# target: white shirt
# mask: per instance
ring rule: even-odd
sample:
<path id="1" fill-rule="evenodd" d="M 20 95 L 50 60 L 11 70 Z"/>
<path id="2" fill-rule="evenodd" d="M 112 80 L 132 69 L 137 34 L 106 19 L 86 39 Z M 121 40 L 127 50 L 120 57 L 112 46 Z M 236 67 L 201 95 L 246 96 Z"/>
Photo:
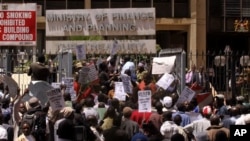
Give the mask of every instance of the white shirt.
<path id="1" fill-rule="evenodd" d="M 1 124 L 0 127 L 0 139 L 7 139 L 7 131 Z"/>

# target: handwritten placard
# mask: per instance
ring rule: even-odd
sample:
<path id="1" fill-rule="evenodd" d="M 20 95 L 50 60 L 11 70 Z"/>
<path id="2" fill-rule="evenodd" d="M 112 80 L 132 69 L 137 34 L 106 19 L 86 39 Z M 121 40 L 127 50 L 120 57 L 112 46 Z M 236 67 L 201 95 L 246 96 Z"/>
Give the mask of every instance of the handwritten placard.
<path id="1" fill-rule="evenodd" d="M 133 93 L 133 89 L 130 76 L 129 76 L 125 74 L 122 74 L 120 75 L 123 83 L 124 91 L 127 93 L 132 94 Z"/>
<path id="2" fill-rule="evenodd" d="M 123 83 L 124 82 L 115 82 L 115 88 L 114 97 L 121 101 L 125 101 L 126 99 L 126 94 L 124 90 Z"/>
<path id="3" fill-rule="evenodd" d="M 47 92 L 47 96 L 50 103 L 50 105 L 52 109 L 52 111 L 60 110 L 65 107 L 65 103 L 62 93 L 61 95 L 61 90 L 57 88 L 58 89 L 52 89 L 48 91 Z"/>
<path id="4" fill-rule="evenodd" d="M 173 82 L 175 78 L 174 77 L 172 74 L 165 73 L 157 82 L 156 85 L 159 85 L 157 86 L 161 87 L 166 90 Z"/>
<path id="5" fill-rule="evenodd" d="M 171 73 L 173 69 L 175 64 L 176 56 L 171 56 L 167 57 L 154 57 L 153 59 L 152 70 L 152 74 L 158 74 Z"/>
<path id="6" fill-rule="evenodd" d="M 188 87 L 185 87 L 182 92 L 179 98 L 180 99 L 178 99 L 176 104 L 185 102 L 186 101 L 190 102 L 195 95 L 197 93 Z"/>

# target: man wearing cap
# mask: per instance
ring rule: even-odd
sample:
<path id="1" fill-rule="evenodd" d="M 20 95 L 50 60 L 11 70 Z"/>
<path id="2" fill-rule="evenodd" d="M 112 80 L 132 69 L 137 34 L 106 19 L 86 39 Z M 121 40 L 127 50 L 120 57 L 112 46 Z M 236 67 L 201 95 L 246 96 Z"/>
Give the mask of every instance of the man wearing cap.
<path id="1" fill-rule="evenodd" d="M 190 133 L 193 133 L 194 136 L 196 136 L 201 133 L 204 132 L 206 132 L 206 129 L 211 126 L 210 121 L 210 117 L 212 114 L 212 108 L 209 106 L 204 106 L 202 110 L 202 114 L 203 118 L 198 120 L 196 120 L 189 124 L 184 127 L 185 130 Z"/>
<path id="2" fill-rule="evenodd" d="M 228 114 L 228 110 L 226 105 L 224 103 L 225 98 L 223 94 L 217 94 L 215 97 L 215 102 L 216 114 L 218 115 L 223 119 L 224 116 Z"/>

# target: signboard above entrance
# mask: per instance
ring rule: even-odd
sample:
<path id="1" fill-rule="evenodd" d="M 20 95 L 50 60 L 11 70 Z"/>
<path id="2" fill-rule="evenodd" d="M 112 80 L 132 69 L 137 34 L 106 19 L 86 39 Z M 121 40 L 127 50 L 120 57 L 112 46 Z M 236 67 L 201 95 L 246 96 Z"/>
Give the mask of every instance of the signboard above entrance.
<path id="1" fill-rule="evenodd" d="M 35 3 L 24 3 L 20 4 L 0 4 L 0 45 L 17 46 L 36 46 L 36 12 L 37 8 Z"/>
<path id="2" fill-rule="evenodd" d="M 85 36 L 96 35 L 151 35 L 155 35 L 155 8 L 121 8 L 117 9 L 95 9 L 73 10 L 74 9 L 66 10 L 46 10 L 46 36 L 80 36 L 87 35 Z"/>

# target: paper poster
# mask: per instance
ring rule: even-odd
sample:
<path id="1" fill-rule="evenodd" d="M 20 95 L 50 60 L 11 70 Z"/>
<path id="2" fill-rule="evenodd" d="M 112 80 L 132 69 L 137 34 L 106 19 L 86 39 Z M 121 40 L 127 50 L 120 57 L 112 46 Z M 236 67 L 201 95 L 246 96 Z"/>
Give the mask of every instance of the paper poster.
<path id="1" fill-rule="evenodd" d="M 132 85 L 130 76 L 129 76 L 125 74 L 122 74 L 120 75 L 123 83 L 124 91 L 129 94 L 133 94 L 133 86 Z"/>
<path id="2" fill-rule="evenodd" d="M 76 48 L 76 59 L 79 60 L 85 60 L 86 58 L 86 54 L 85 47 L 82 43 L 82 45 L 77 45 Z"/>
<path id="3" fill-rule="evenodd" d="M 63 78 L 62 79 L 62 83 L 66 85 L 66 90 L 65 91 L 66 93 L 70 93 L 71 99 L 73 102 L 76 98 L 76 91 L 75 93 L 73 85 L 74 81 L 74 78 L 72 77 L 65 77 Z"/>
<path id="4" fill-rule="evenodd" d="M 145 90 L 143 91 L 138 91 L 138 108 L 139 106 L 138 111 L 141 112 L 151 112 L 151 97 L 152 93 L 151 95 L 151 90 Z"/>
<path id="5" fill-rule="evenodd" d="M 125 101 L 126 99 L 126 94 L 124 90 L 123 83 L 124 82 L 115 82 L 115 88 L 114 97 L 121 101 Z"/>
<path id="6" fill-rule="evenodd" d="M 175 65 L 176 56 L 170 56 L 168 57 L 154 57 L 153 59 L 152 70 L 152 74 L 158 74 L 171 73 Z"/>
<path id="7" fill-rule="evenodd" d="M 52 111 L 60 110 L 64 108 L 65 107 L 65 103 L 62 93 L 61 95 L 61 90 L 59 89 L 53 89 L 48 91 L 47 92 L 47 96 L 50 103 L 50 105 L 52 109 Z"/>
<path id="8" fill-rule="evenodd" d="M 188 87 L 185 87 L 182 92 L 179 98 L 179 100 L 178 98 L 176 105 L 178 103 L 182 103 L 186 101 L 190 102 L 193 98 L 195 95 L 197 93 Z"/>
<path id="9" fill-rule="evenodd" d="M 171 74 L 165 73 L 158 81 L 156 84 L 157 85 L 160 87 L 161 87 L 165 90 L 167 90 L 168 87 L 172 84 L 175 79 L 173 75 Z"/>

